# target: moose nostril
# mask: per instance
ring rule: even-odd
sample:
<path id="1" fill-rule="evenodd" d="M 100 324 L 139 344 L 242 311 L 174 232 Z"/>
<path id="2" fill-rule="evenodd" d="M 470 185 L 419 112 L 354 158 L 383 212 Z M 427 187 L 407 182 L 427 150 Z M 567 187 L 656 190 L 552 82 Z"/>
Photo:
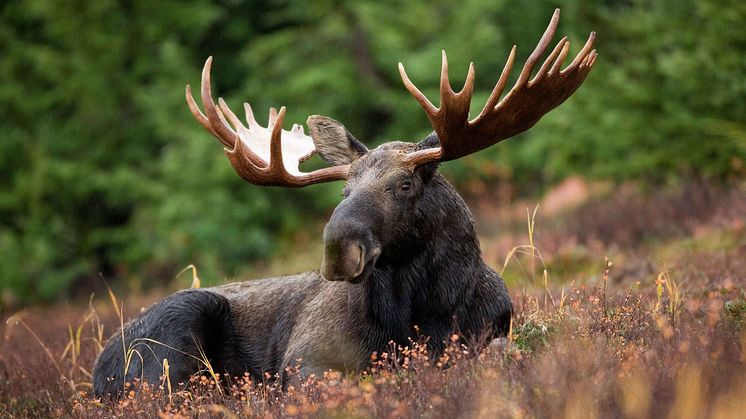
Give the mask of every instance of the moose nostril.
<path id="1" fill-rule="evenodd" d="M 353 277 L 357 277 L 361 274 L 365 267 L 365 247 L 358 243 L 357 248 L 357 266 L 354 273 Z"/>
<path id="2" fill-rule="evenodd" d="M 347 279 L 358 276 L 364 267 L 365 262 L 364 258 L 365 248 L 359 242 L 351 242 L 346 247 L 344 252 L 340 256 L 342 259 L 340 264 L 342 267 L 344 276 L 345 274 L 349 278 Z"/>

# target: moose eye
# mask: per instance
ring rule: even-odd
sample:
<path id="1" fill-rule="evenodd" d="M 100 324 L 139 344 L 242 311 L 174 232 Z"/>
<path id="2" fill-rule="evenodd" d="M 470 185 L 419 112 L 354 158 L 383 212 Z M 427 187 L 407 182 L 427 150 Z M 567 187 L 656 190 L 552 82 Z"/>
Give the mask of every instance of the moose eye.
<path id="1" fill-rule="evenodd" d="M 400 190 L 406 192 L 410 191 L 411 189 L 411 182 L 409 181 L 404 181 L 400 186 Z"/>

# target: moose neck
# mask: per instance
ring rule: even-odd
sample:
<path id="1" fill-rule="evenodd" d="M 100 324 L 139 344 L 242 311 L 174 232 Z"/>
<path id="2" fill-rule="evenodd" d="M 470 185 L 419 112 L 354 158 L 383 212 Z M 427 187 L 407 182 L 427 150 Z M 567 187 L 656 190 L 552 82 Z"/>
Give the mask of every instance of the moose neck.
<path id="1" fill-rule="evenodd" d="M 383 336 L 406 338 L 415 325 L 426 328 L 431 319 L 451 319 L 461 301 L 470 298 L 478 278 L 482 278 L 486 267 L 482 261 L 473 218 L 464 201 L 444 178 L 436 174 L 424 192 L 416 207 L 416 221 L 407 237 L 396 245 L 384 249 L 371 276 L 361 285 L 349 287 L 356 294 L 357 306 L 362 309 L 359 315 L 365 316 L 366 324 L 375 325 Z"/>

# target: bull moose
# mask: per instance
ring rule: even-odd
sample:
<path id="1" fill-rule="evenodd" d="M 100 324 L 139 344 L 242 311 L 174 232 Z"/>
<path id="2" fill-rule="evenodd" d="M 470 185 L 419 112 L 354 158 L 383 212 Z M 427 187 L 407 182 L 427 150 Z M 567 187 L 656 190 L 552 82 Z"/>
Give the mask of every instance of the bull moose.
<path id="1" fill-rule="evenodd" d="M 301 375 L 318 374 L 328 369 L 358 371 L 367 367 L 372 352 L 384 350 L 390 342 L 406 342 L 409 337 L 427 336 L 430 349 L 437 355 L 454 329 L 466 337 L 497 337 L 508 333 L 513 307 L 502 278 L 482 260 L 472 215 L 461 197 L 437 170 L 438 164 L 474 153 L 529 129 L 545 114 L 563 102 L 580 86 L 595 63 L 594 32 L 570 65 L 561 70 L 569 48 L 568 39 L 562 38 L 532 78 L 532 71 L 546 51 L 558 26 L 558 9 L 511 90 L 500 100 L 514 62 L 516 49 L 511 50 L 500 77 L 480 114 L 469 120 L 469 111 L 474 83 L 474 65 L 470 65 L 463 90 L 455 93 L 449 82 L 447 58 L 443 52 L 440 85 L 440 107 L 435 107 L 408 78 L 401 62 L 398 69 L 404 84 L 426 113 L 434 132 L 418 143 L 392 141 L 369 150 L 340 123 L 325 116 L 308 117 L 309 137 L 298 124 L 288 131 L 282 129 L 286 108 L 271 109 L 267 128 L 258 125 L 250 106 L 245 103 L 246 127 L 220 98 L 216 105 L 212 98 L 210 75 L 212 58 L 206 60 L 201 81 L 202 114 L 187 85 L 186 102 L 197 121 L 226 147 L 225 154 L 240 177 L 258 186 L 300 187 L 316 183 L 345 180 L 343 199 L 333 212 L 323 231 L 324 253 L 320 270 L 284 277 L 233 283 L 211 288 L 182 290 L 152 305 L 110 338 L 95 363 L 93 380 L 96 395 L 120 395 L 125 383 L 137 378 L 157 383 L 164 372 L 163 359 L 168 359 L 171 382 L 185 381 L 202 367 L 201 360 L 207 359 L 215 371 L 261 379 L 267 374 L 282 376 L 284 369 L 300 361 Z M 315 152 L 331 166 L 307 173 L 298 166 Z M 136 347 L 138 356 L 127 350 Z"/>

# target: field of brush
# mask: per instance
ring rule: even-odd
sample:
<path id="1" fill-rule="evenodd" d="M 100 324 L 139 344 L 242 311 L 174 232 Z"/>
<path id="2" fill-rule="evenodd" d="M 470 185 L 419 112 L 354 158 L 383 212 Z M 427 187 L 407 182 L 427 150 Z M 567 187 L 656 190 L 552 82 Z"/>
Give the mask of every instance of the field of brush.
<path id="1" fill-rule="evenodd" d="M 77 305 L 31 308 L 3 318 L 0 348 L 0 417 L 180 417 L 307 416 L 368 417 L 620 417 L 719 418 L 740 417 L 746 407 L 746 184 L 717 187 L 701 182 L 686 182 L 677 187 L 656 188 L 625 185 L 615 187 L 570 179 L 538 201 L 506 202 L 501 193 L 478 191 L 481 199 L 469 202 L 477 219 L 485 260 L 504 275 L 515 307 L 512 329 L 507 341 L 473 354 L 455 334 L 446 353 L 434 361 L 418 341 L 372 358 L 370 370 L 355 376 L 332 372 L 305 380 L 296 377 L 284 392 L 270 379 L 255 383 L 243 377 L 216 376 L 207 369 L 186 383 L 170 382 L 166 373 L 161 384 L 132 386 L 123 400 L 108 403 L 91 397 L 91 369 L 97 352 L 120 324 L 167 292 L 132 295 L 99 294 Z M 257 268 L 257 276 L 293 272 L 287 268 L 314 269 L 320 260 L 320 248 L 310 247 Z M 192 279 L 180 278 L 184 288 Z"/>

